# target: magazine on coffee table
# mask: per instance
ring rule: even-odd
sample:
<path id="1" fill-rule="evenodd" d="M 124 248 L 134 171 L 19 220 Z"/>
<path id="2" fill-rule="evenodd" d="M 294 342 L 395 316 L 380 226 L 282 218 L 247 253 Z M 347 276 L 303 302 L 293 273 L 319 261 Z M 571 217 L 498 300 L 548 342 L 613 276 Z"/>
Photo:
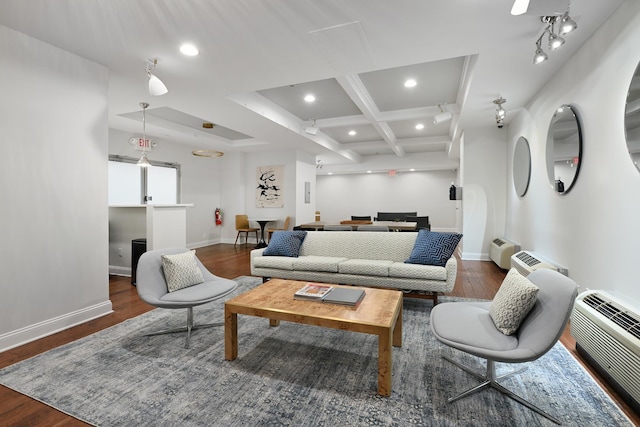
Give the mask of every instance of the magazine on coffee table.
<path id="1" fill-rule="evenodd" d="M 363 289 L 351 288 L 335 288 L 322 299 L 323 302 L 328 303 L 344 305 L 351 306 L 355 306 L 359 304 L 365 296 L 365 292 Z"/>
<path id="2" fill-rule="evenodd" d="M 333 286 L 313 283 L 307 283 L 304 287 L 298 290 L 294 295 L 294 299 L 307 300 L 320 301 L 333 290 Z"/>

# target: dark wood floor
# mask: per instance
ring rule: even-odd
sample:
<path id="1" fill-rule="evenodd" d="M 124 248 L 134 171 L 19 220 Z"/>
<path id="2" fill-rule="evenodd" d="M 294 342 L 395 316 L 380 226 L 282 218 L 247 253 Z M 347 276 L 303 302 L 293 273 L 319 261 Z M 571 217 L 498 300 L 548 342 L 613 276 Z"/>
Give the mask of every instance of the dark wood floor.
<path id="1" fill-rule="evenodd" d="M 114 313 L 28 344 L 0 353 L 0 368 L 4 367 L 109 327 L 153 309 L 139 299 L 135 288 L 127 277 L 113 276 L 109 278 L 110 298 L 113 304 Z M 87 424 L 0 385 L 0 426 L 83 426 Z M 492 262 L 470 261 L 459 261 L 458 274 L 454 291 L 448 295 L 472 298 L 492 299 L 497 291 L 506 273 Z M 232 278 L 250 274 L 249 257 L 251 246 L 221 244 L 197 249 L 197 254 L 204 264 L 216 275 L 227 278 Z M 575 341 L 566 330 L 561 341 L 581 364 L 585 367 L 636 425 L 640 425 L 640 419 L 582 358 L 575 350 Z"/>

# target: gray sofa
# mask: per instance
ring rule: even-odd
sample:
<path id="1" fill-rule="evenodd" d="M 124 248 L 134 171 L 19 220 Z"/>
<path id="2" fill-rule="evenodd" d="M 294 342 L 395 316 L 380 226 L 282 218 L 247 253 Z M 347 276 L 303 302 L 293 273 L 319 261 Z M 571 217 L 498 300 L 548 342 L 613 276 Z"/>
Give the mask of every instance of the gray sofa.
<path id="1" fill-rule="evenodd" d="M 435 305 L 439 294 L 453 291 L 457 272 L 457 262 L 454 256 L 448 259 L 444 267 L 431 265 L 411 264 L 403 262 L 411 255 L 418 233 L 406 233 L 392 232 L 386 233 L 345 231 L 341 232 L 309 231 L 300 247 L 299 257 L 277 256 L 263 256 L 264 248 L 251 250 L 251 275 L 260 276 L 266 281 L 270 278 L 277 278 L 396 289 L 404 291 L 409 296 L 433 299 Z"/>

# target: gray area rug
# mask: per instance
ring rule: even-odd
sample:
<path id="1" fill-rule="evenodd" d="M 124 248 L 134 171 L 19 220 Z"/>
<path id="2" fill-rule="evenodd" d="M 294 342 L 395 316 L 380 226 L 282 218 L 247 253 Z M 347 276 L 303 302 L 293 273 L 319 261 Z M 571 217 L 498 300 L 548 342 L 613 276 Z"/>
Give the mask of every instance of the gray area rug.
<path id="1" fill-rule="evenodd" d="M 429 325 L 430 301 L 410 299 L 404 303 L 403 347 L 393 349 L 393 393 L 389 398 L 377 396 L 377 340 L 375 336 L 283 322 L 273 329 L 265 319 L 239 315 L 239 357 L 234 361 L 225 361 L 223 328 L 206 329 L 194 332 L 190 349 L 184 349 L 184 334 L 144 337 L 140 335 L 162 328 L 180 326 L 186 319 L 186 311 L 157 309 L 87 337 L 0 370 L 0 383 L 89 423 L 102 426 L 245 426 L 252 425 L 331 426 L 407 426 L 546 426 L 555 424 L 491 389 L 451 404 L 445 399 L 477 384 L 477 380 L 442 359 L 441 355 L 448 355 L 483 370 L 485 366 L 481 360 L 441 345 L 431 335 Z M 528 363 L 528 370 L 503 384 L 561 419 L 568 426 L 624 426 L 632 424 L 560 343 L 538 361 Z M 223 320 L 223 304 L 219 301 L 195 308 L 196 321 L 213 322 Z M 236 295 L 259 284 L 261 279 L 241 276 Z M 508 370 L 509 366 L 500 364 L 497 369 Z"/>

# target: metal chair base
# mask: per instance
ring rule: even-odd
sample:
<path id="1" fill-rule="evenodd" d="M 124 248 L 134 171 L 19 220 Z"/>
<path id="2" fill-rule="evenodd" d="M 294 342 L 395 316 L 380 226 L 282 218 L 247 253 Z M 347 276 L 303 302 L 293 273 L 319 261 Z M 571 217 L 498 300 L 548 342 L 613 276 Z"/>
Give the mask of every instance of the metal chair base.
<path id="1" fill-rule="evenodd" d="M 525 371 L 526 367 L 497 377 L 495 369 L 495 361 L 487 359 L 487 368 L 485 376 L 472 370 L 468 367 L 444 355 L 443 358 L 466 372 L 483 381 L 482 383 L 454 397 L 448 399 L 448 403 L 451 403 L 471 395 L 487 388 L 492 388 L 523 405 L 553 422 L 561 426 L 561 421 L 514 393 L 497 382 L 498 380 L 505 379 Z"/>
<path id="2" fill-rule="evenodd" d="M 187 307 L 187 325 L 183 327 L 159 331 L 143 335 L 144 337 L 152 336 L 185 332 L 187 332 L 185 348 L 190 348 L 190 342 L 191 332 L 200 329 L 210 328 L 213 327 L 224 326 L 224 322 L 212 323 L 208 324 L 194 325 L 193 307 Z"/>

